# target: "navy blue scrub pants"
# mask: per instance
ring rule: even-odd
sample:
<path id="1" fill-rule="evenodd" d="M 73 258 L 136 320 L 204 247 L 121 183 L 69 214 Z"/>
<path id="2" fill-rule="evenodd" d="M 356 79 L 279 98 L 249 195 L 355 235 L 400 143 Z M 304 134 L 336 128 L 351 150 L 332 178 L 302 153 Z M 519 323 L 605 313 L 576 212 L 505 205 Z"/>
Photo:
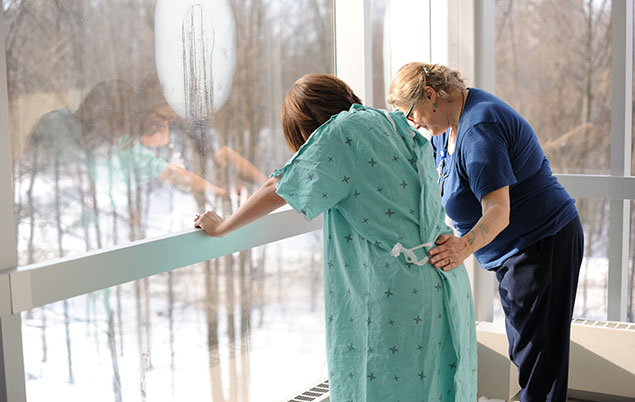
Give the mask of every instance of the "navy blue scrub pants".
<path id="1" fill-rule="evenodd" d="M 518 254 L 511 257 L 498 268 L 494 269 L 499 283 L 499 291 L 501 302 L 506 318 L 506 329 L 509 342 L 509 354 L 512 361 L 518 368 L 521 389 L 520 402 L 567 402 L 570 332 L 570 328 L 584 246 L 584 238 L 580 219 L 576 217 L 555 235 L 543 239 Z"/>

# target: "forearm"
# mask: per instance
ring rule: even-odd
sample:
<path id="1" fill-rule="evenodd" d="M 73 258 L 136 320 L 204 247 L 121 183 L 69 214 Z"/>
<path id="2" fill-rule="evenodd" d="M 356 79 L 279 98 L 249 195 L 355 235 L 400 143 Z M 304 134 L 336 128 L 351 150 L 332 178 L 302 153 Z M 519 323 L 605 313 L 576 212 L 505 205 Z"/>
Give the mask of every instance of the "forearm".
<path id="1" fill-rule="evenodd" d="M 220 151 L 218 151 L 214 157 L 217 164 L 222 167 L 226 167 L 228 163 L 234 164 L 238 170 L 239 175 L 243 178 L 258 183 L 262 183 L 266 181 L 267 177 L 249 161 L 236 152 L 232 149 L 226 146 L 223 146 Z"/>
<path id="2" fill-rule="evenodd" d="M 275 191 L 279 178 L 274 177 L 267 180 L 244 204 L 240 206 L 238 210 L 219 225 L 216 231 L 219 236 L 222 236 L 248 224 L 264 216 L 278 208 L 284 205 L 286 201 L 278 195 Z"/>
<path id="3" fill-rule="evenodd" d="M 470 231 L 463 236 L 463 237 L 467 242 L 469 249 L 469 254 L 471 254 L 492 242 L 509 224 L 509 211 L 504 206 L 498 205 L 493 205 L 488 208 Z"/>
<path id="4" fill-rule="evenodd" d="M 205 192 L 209 191 L 217 195 L 222 195 L 226 194 L 226 191 L 216 186 L 199 176 L 189 171 L 169 162 L 163 172 L 161 173 L 160 178 L 170 183 L 179 189 L 186 192 L 191 191 L 204 194 Z"/>

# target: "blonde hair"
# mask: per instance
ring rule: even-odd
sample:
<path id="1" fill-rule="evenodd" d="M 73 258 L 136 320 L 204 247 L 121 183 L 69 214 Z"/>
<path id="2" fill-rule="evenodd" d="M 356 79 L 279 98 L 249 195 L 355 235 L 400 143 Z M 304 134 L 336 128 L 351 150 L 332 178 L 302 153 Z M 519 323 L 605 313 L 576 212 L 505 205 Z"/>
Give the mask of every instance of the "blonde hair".
<path id="1" fill-rule="evenodd" d="M 425 99 L 425 88 L 429 86 L 436 91 L 438 97 L 443 100 L 449 102 L 453 102 L 453 95 L 458 90 L 462 90 L 466 89 L 464 81 L 459 72 L 443 65 L 417 62 L 411 62 L 401 67 L 397 72 L 391 83 L 387 103 L 394 106 L 409 106 Z"/>

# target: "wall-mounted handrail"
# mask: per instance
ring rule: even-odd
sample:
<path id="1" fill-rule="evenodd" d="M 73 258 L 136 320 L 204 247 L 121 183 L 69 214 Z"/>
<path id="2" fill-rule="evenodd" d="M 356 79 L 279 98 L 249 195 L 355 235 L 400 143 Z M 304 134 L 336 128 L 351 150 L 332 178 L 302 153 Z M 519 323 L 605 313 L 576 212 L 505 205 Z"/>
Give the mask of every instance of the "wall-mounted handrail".
<path id="1" fill-rule="evenodd" d="M 318 218 L 309 221 L 302 215 L 290 209 L 268 215 L 222 238 L 211 238 L 199 229 L 189 230 L 156 238 L 137 241 L 120 246 L 90 252 L 74 257 L 62 258 L 7 270 L 0 273 L 0 284 L 8 277 L 11 298 L 9 309 L 0 305 L 0 311 L 8 311 L 15 314 L 40 306 L 147 277 L 280 240 L 320 229 L 323 221 Z M 1 302 L 7 298 L 0 298 Z"/>

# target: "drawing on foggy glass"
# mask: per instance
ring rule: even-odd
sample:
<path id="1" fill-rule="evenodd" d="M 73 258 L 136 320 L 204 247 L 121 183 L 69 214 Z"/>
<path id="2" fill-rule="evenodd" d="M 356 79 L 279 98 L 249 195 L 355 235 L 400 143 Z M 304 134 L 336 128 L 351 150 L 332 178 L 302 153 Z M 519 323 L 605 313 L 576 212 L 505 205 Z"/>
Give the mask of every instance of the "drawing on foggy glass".
<path id="1" fill-rule="evenodd" d="M 155 16 L 155 40 L 157 72 L 169 104 L 182 118 L 191 121 L 210 121 L 226 100 L 230 92 L 236 59 L 235 25 L 230 2 L 226 0 L 189 0 L 183 1 L 157 0 Z"/>

